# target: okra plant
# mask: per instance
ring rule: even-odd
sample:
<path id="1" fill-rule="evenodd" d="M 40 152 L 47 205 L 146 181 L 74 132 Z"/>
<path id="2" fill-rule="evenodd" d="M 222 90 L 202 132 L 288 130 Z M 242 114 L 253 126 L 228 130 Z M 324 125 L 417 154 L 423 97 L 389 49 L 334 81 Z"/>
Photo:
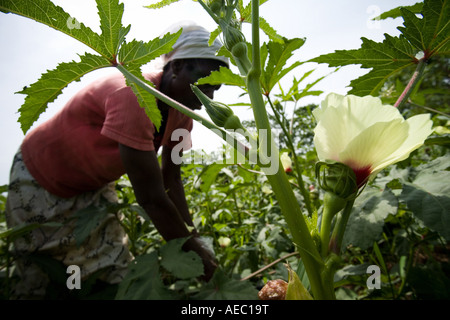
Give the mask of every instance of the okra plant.
<path id="1" fill-rule="evenodd" d="M 100 18 L 101 35 L 96 33 L 81 23 L 79 28 L 68 28 L 67 21 L 70 17 L 65 11 L 48 0 L 30 1 L 0 0 L 0 11 L 21 15 L 45 24 L 82 42 L 97 53 L 80 55 L 80 62 L 61 63 L 56 69 L 44 73 L 40 79 L 20 92 L 27 96 L 20 110 L 20 121 L 23 131 L 27 131 L 45 109 L 48 103 L 54 100 L 68 84 L 99 68 L 114 67 L 123 73 L 149 118 L 158 129 L 162 120 L 154 98 L 162 101 L 199 122 L 221 137 L 265 175 L 276 198 L 307 276 L 304 284 L 290 268 L 286 297 L 291 298 L 335 299 L 335 273 L 339 267 L 347 226 L 355 214 L 357 199 L 365 193 L 365 188 L 384 168 L 408 158 L 412 152 L 422 146 L 433 131 L 429 114 L 420 114 L 405 120 L 399 110 L 417 88 L 426 67 L 435 57 L 448 55 L 450 46 L 449 3 L 442 0 L 427 0 L 420 6 L 399 9 L 404 21 L 400 37 L 387 36 L 381 44 L 364 38 L 360 49 L 338 51 L 313 59 L 309 62 L 327 63 L 332 67 L 359 64 L 364 68 L 371 68 L 370 72 L 352 82 L 348 97 L 330 93 L 320 106 L 312 112 L 317 125 L 314 131 L 314 144 L 318 158 L 315 180 L 308 183 L 304 181 L 303 162 L 292 139 L 292 132 L 297 129 L 289 125 L 279 101 L 274 101 L 272 91 L 284 76 L 303 63 L 299 61 L 286 65 L 293 51 L 299 49 L 305 41 L 301 38 L 287 39 L 279 35 L 258 13 L 265 0 L 252 0 L 246 5 L 243 0 L 196 0 L 217 24 L 217 29 L 211 33 L 211 41 L 221 34 L 224 46 L 219 53 L 228 57 L 239 73 L 223 67 L 195 84 L 221 84 L 239 86 L 249 95 L 257 134 L 250 133 L 230 107 L 207 97 L 194 85 L 193 90 L 205 107 L 210 119 L 201 116 L 158 91 L 141 76 L 140 71 L 141 66 L 169 51 L 181 33 L 168 34 L 145 43 L 125 38 L 131 26 L 123 26 L 121 22 L 124 6 L 117 0 L 96 0 Z M 387 79 L 397 72 L 411 66 L 416 67 L 410 81 L 393 106 L 385 105 L 377 96 Z M 285 171 L 269 117 L 273 117 L 281 127 L 288 151 L 293 160 L 293 173 L 296 183 L 295 187 Z M 448 241 L 449 212 L 432 207 L 432 219 L 422 211 L 417 213 L 425 224 L 438 232 Z M 416 210 L 416 185 L 406 183 L 402 195 L 405 202 Z M 282 97 L 296 101 L 304 96 L 321 94 L 308 88 L 300 93 L 295 87 L 288 95 L 283 92 Z M 308 189 L 319 185 L 324 198 L 319 208 Z M 246 39 L 242 31 L 243 23 L 251 23 L 251 39 Z M 155 9 L 174 3 L 179 0 L 165 0 L 147 7 Z M 440 194 L 436 199 L 436 207 L 448 202 L 449 195 Z M 270 40 L 262 45 L 260 37 L 261 30 L 267 34 Z M 233 133 L 238 133 L 246 137 L 244 142 Z M 301 201 L 296 195 L 294 187 L 301 193 Z M 436 219 L 445 221 L 443 225 L 435 224 Z"/>

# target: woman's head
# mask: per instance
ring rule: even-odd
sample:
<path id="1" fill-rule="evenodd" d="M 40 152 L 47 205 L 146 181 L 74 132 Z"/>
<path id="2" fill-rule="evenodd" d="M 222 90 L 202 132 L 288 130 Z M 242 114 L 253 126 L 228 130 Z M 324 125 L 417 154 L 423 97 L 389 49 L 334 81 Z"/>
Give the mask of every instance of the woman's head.
<path id="1" fill-rule="evenodd" d="M 162 57 L 164 62 L 163 77 L 164 92 L 174 99 L 192 109 L 201 109 L 201 104 L 192 91 L 190 85 L 194 83 L 201 78 L 208 76 L 212 71 L 219 70 L 220 66 L 228 67 L 228 58 L 216 54 L 223 44 L 217 39 L 209 46 L 210 33 L 204 28 L 192 23 L 179 24 L 169 32 L 177 32 L 180 28 L 184 29 L 173 47 L 173 50 Z M 213 94 L 220 86 L 203 85 L 198 87 L 205 93 L 213 99 Z"/>
<path id="2" fill-rule="evenodd" d="M 201 78 L 208 76 L 213 71 L 219 70 L 221 66 L 227 66 L 224 62 L 212 59 L 177 59 L 169 62 L 164 68 L 163 79 L 165 90 L 167 95 L 186 106 L 192 109 L 201 109 L 201 104 L 191 89 L 191 85 L 198 81 Z M 199 89 L 212 99 L 215 91 L 219 89 L 221 85 L 198 85 Z"/>

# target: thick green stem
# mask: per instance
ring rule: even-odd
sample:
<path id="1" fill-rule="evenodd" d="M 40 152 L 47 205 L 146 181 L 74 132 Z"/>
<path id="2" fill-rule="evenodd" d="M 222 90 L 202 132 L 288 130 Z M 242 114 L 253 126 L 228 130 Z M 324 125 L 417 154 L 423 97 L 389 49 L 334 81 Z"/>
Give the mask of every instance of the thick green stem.
<path id="1" fill-rule="evenodd" d="M 340 214 L 337 219 L 335 227 L 332 234 L 331 239 L 329 242 L 329 250 L 337 255 L 340 255 L 341 247 L 343 238 L 349 217 L 353 207 L 354 199 L 348 201 L 345 206 L 343 211 Z"/>
<path id="2" fill-rule="evenodd" d="M 418 60 L 418 63 L 416 69 L 407 85 L 402 93 L 394 105 L 394 107 L 399 108 L 405 103 L 414 89 L 416 85 L 419 81 L 422 75 L 426 65 L 426 60 L 427 59 L 423 58 Z"/>
<path id="3" fill-rule="evenodd" d="M 344 208 L 346 201 L 343 199 L 335 195 L 330 192 L 325 192 L 324 197 L 324 207 L 322 217 L 320 234 L 321 242 L 321 253 L 323 258 L 327 257 L 329 248 L 330 236 L 332 220 L 337 213 Z"/>
<path id="4" fill-rule="evenodd" d="M 321 273 L 324 267 L 324 264 L 316 247 L 313 241 L 296 198 L 285 173 L 283 170 L 276 170 L 276 173 L 271 172 L 266 174 L 278 201 L 299 252 L 303 260 L 310 282 L 313 293 L 315 299 L 334 299 L 334 291 L 324 287 L 321 280 Z M 266 130 L 268 134 L 263 137 L 267 139 L 264 142 L 260 135 L 260 146 L 265 145 L 269 142 L 272 146 L 273 144 L 271 129 L 264 103 L 260 84 L 261 66 L 259 47 L 259 1 L 252 0 L 252 67 L 248 74 L 247 81 L 249 94 L 251 101 L 256 124 L 258 131 Z M 276 148 L 269 148 L 274 152 L 271 156 L 272 161 L 278 161 L 278 168 L 282 167 L 278 154 Z M 264 166 L 261 170 L 265 171 Z"/>

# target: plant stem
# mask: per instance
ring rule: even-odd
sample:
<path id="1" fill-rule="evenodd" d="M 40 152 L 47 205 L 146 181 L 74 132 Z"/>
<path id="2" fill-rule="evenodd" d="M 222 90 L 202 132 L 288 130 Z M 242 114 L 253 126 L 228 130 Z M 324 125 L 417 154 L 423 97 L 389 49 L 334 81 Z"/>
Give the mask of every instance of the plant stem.
<path id="1" fill-rule="evenodd" d="M 309 194 L 306 190 L 305 187 L 302 175 L 303 170 L 300 168 L 300 164 L 297 155 L 296 156 L 294 145 L 291 136 L 290 132 L 287 131 L 280 118 L 272 103 L 271 99 L 267 96 L 269 103 L 274 113 L 276 119 L 278 123 L 281 127 L 286 137 L 287 143 L 292 151 L 293 156 L 297 174 L 298 186 L 303 197 L 305 202 L 305 206 L 308 212 L 309 216 L 311 216 L 313 212 L 311 205 L 311 202 Z"/>
<path id="2" fill-rule="evenodd" d="M 323 286 L 321 279 L 321 272 L 324 268 L 324 264 L 310 234 L 299 205 L 288 180 L 284 170 L 279 170 L 266 175 L 272 187 L 293 237 L 293 240 L 298 249 L 304 263 L 310 282 L 313 293 L 315 299 L 334 299 L 334 292 Z M 267 114 L 262 96 L 262 91 L 260 83 L 261 69 L 261 64 L 259 46 L 259 1 L 252 0 L 252 67 L 248 74 L 247 81 L 248 90 L 258 132 L 262 130 L 268 130 L 267 142 L 263 140 L 259 134 L 260 146 L 268 142 L 273 145 L 271 129 Z M 277 159 L 279 167 L 283 167 L 278 155 L 278 150 L 274 150 L 276 158 L 272 153 L 272 159 Z M 264 166 L 261 170 L 265 171 Z"/>
<path id="3" fill-rule="evenodd" d="M 274 261 L 258 270 L 251 274 L 241 279 L 241 281 L 245 281 L 263 272 L 271 267 L 288 258 L 300 254 L 297 252 L 292 252 Z"/>
<path id="4" fill-rule="evenodd" d="M 341 247 L 343 238 L 349 217 L 354 203 L 354 199 L 347 202 L 343 210 L 339 215 L 329 243 L 329 250 L 337 255 L 340 255 Z"/>
<path id="5" fill-rule="evenodd" d="M 339 197 L 329 192 L 325 192 L 324 197 L 324 207 L 322 217 L 320 233 L 321 243 L 321 253 L 323 258 L 326 258 L 328 256 L 330 239 L 331 225 L 332 221 L 334 217 L 338 212 L 344 208 L 346 201 Z"/>
<path id="6" fill-rule="evenodd" d="M 416 85 L 420 79 L 422 75 L 426 65 L 426 58 L 422 58 L 417 61 L 419 62 L 418 63 L 416 69 L 413 74 L 410 80 L 402 93 L 394 105 L 394 107 L 399 108 L 406 102 Z"/>

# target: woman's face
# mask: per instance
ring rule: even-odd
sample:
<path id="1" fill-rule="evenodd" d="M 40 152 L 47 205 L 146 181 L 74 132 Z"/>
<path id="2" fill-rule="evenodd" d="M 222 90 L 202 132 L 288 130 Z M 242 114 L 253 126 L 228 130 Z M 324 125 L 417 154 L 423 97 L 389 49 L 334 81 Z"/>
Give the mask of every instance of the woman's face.
<path id="1" fill-rule="evenodd" d="M 191 85 L 197 82 L 201 78 L 208 76 L 213 71 L 219 70 L 220 66 L 224 64 L 219 61 L 210 59 L 197 59 L 195 60 L 180 60 L 172 61 L 171 70 L 175 77 L 171 78 L 170 91 L 170 96 L 177 101 L 193 110 L 200 109 L 202 105 L 191 89 Z M 208 85 L 199 85 L 198 88 L 209 97 L 213 100 L 214 91 L 219 89 L 220 85 L 216 86 Z"/>

